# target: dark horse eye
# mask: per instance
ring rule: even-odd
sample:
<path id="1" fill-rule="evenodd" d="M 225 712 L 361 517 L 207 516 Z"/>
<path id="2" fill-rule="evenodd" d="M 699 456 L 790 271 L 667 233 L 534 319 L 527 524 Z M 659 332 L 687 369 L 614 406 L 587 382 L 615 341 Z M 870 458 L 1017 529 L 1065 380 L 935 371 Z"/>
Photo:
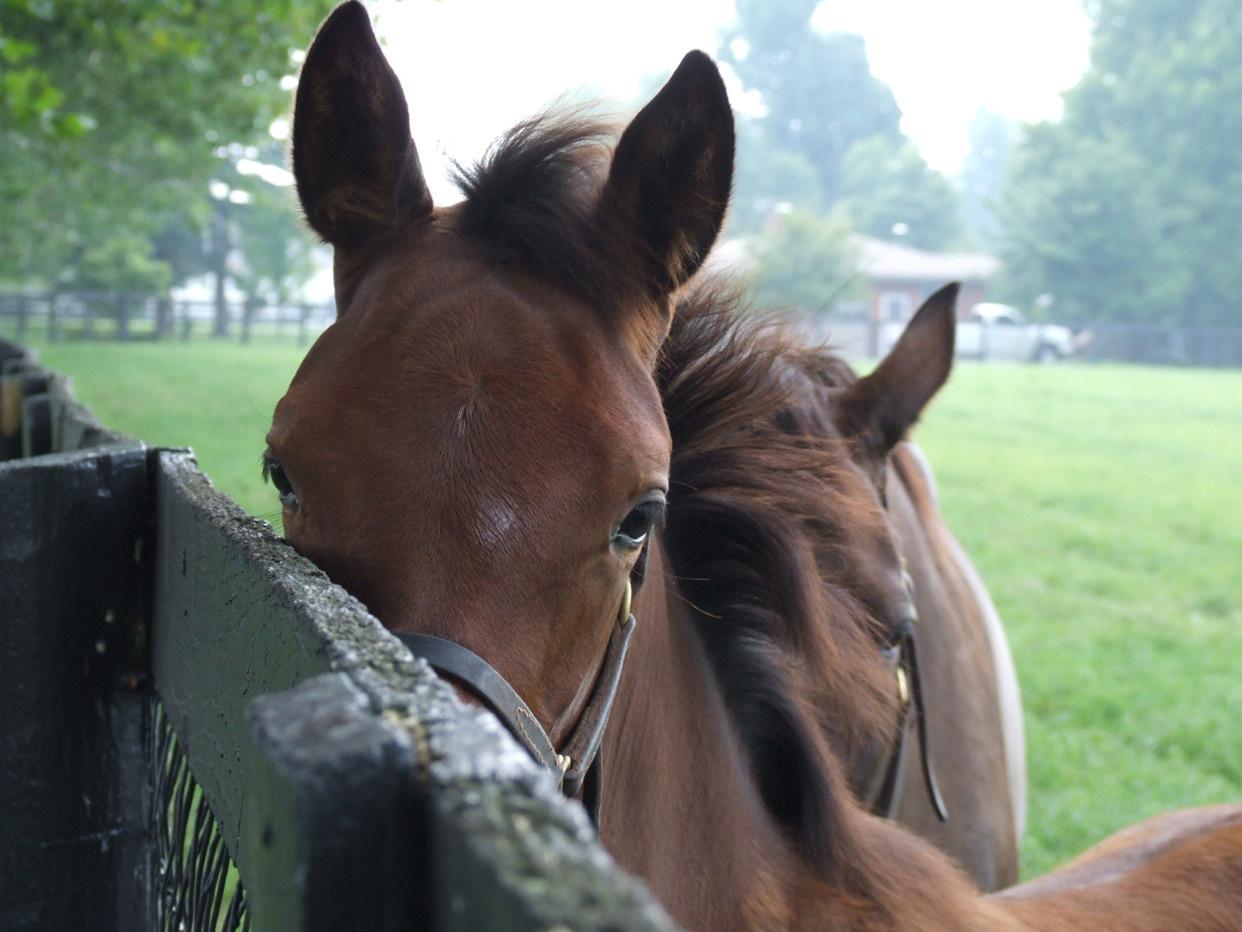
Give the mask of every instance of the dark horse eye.
<path id="1" fill-rule="evenodd" d="M 292 485 L 279 461 L 269 454 L 263 456 L 262 472 L 264 480 L 270 480 L 278 492 L 283 505 L 294 509 L 298 508 L 298 496 L 294 491 Z"/>
<path id="2" fill-rule="evenodd" d="M 665 500 L 662 493 L 657 493 L 645 499 L 634 507 L 620 524 L 614 532 L 612 541 L 615 546 L 628 550 L 636 549 L 645 542 L 652 528 L 660 518 L 665 508 Z"/>

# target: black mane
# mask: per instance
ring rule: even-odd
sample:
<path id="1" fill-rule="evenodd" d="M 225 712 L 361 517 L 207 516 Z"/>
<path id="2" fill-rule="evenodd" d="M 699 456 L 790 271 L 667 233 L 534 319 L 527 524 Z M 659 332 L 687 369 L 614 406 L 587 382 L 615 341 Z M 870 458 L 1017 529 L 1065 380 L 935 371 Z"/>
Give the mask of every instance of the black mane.
<path id="1" fill-rule="evenodd" d="M 543 114 L 516 125 L 493 144 L 480 162 L 470 167 L 455 166 L 454 181 L 465 196 L 462 229 L 489 242 L 498 261 L 519 261 L 605 310 L 617 306 L 636 288 L 632 269 L 617 267 L 621 257 L 608 247 L 607 236 L 597 223 L 596 208 L 616 134 L 611 126 L 580 114 Z"/>
<path id="2" fill-rule="evenodd" d="M 827 869 L 835 864 L 827 849 L 848 844 L 840 808 L 844 785 L 841 754 L 895 727 L 895 697 L 876 645 L 883 622 L 870 614 L 857 588 L 857 533 L 885 534 L 877 504 L 865 505 L 847 442 L 833 432 L 824 393 L 856 379 L 848 364 L 830 353 L 803 348 L 792 333 L 741 310 L 730 294 L 702 286 L 679 304 L 656 374 L 673 441 L 668 511 L 663 538 L 679 591 L 690 606 L 728 707 L 751 757 L 765 803 L 813 862 Z"/>

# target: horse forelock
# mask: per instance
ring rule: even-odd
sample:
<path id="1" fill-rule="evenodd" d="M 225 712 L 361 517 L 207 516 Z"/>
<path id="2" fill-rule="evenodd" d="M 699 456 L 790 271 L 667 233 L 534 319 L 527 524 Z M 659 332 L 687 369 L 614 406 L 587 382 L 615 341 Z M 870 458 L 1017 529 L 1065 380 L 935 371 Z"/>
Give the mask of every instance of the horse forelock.
<path id="1" fill-rule="evenodd" d="M 457 166 L 453 178 L 465 197 L 461 218 L 462 230 L 485 241 L 499 258 L 520 262 L 605 311 L 621 305 L 640 292 L 641 272 L 635 256 L 627 266 L 625 252 L 610 247 L 613 232 L 604 227 L 596 209 L 617 134 L 614 126 L 575 110 L 548 112 L 519 123 L 498 139 L 480 161 L 469 167 Z"/>
<path id="2" fill-rule="evenodd" d="M 874 494 L 869 501 L 845 440 L 826 431 L 797 429 L 812 420 L 826 426 L 830 415 L 803 392 L 808 376 L 824 390 L 853 380 L 851 369 L 834 355 L 805 349 L 777 326 L 740 312 L 729 292 L 707 285 L 692 294 L 680 305 L 656 372 L 673 440 L 668 519 L 664 534 L 678 588 L 693 607 L 704 644 L 753 765 L 766 803 L 814 862 L 824 866 L 827 839 L 840 840 L 839 795 L 841 761 L 830 759 L 831 752 L 893 727 L 895 711 L 890 679 L 876 646 L 878 625 L 860 594 L 858 534 L 887 534 Z"/>

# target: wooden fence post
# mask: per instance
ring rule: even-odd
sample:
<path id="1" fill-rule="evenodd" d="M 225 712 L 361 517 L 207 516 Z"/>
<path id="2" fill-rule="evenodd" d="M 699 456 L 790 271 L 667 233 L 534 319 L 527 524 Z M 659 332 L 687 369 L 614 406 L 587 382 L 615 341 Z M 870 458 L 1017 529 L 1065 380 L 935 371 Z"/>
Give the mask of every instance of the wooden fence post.
<path id="1" fill-rule="evenodd" d="M 0 643 L 0 760 L 0 928 L 13 929 L 158 929 L 155 873 L 149 838 L 154 805 L 147 736 L 150 724 L 140 668 L 134 667 L 136 638 L 144 628 L 144 604 L 149 572 L 135 555 L 151 552 L 140 544 L 148 533 L 146 449 L 133 445 L 0 463 L 0 538 L 23 546 L 0 548 L 0 604 L 4 605 L 5 636 Z"/>
<path id="2" fill-rule="evenodd" d="M 127 342 L 130 338 L 130 319 L 132 295 L 127 295 L 120 292 L 116 297 L 117 325 L 117 333 L 119 342 Z"/>
<path id="3" fill-rule="evenodd" d="M 154 339 L 160 340 L 167 336 L 172 326 L 172 318 L 174 311 L 171 299 L 168 294 L 162 294 L 157 300 Z"/>
<path id="4" fill-rule="evenodd" d="M 247 294 L 243 307 L 243 313 L 240 342 L 243 344 L 249 344 L 251 340 L 251 330 L 254 318 L 257 311 L 258 300 L 253 294 Z"/>

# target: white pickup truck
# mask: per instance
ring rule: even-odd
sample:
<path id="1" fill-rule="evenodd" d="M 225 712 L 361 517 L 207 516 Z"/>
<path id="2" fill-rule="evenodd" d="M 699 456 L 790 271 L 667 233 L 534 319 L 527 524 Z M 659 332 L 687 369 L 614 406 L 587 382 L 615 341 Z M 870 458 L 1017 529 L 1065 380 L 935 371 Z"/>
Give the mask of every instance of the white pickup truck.
<path id="1" fill-rule="evenodd" d="M 1077 349 L 1076 337 L 1069 328 L 1059 324 L 1028 323 L 1020 311 L 1008 305 L 993 303 L 979 303 L 973 307 L 971 317 L 958 322 L 956 330 L 956 354 L 961 357 L 998 360 L 1052 362 L 1070 355 Z"/>
<path id="2" fill-rule="evenodd" d="M 972 308 L 970 316 L 957 322 L 954 352 L 958 357 L 987 360 L 1053 362 L 1069 356 L 1078 350 L 1089 334 L 1076 337 L 1072 330 L 1062 325 L 1028 322 L 1017 308 L 997 303 L 978 303 Z M 887 351 L 896 341 L 904 327 L 904 323 L 884 324 L 881 334 L 881 353 Z"/>

